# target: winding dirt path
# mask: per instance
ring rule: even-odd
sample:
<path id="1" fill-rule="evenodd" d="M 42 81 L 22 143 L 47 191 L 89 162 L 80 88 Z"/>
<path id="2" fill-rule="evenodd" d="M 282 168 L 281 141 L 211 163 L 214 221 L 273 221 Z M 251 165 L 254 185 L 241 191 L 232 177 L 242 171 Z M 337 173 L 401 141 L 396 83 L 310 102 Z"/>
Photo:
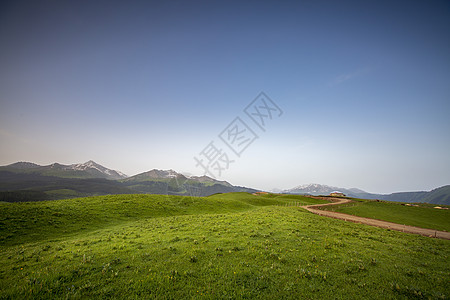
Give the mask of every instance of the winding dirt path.
<path id="1" fill-rule="evenodd" d="M 318 207 L 336 205 L 351 202 L 351 200 L 345 199 L 341 199 L 329 197 L 319 197 L 325 200 L 332 201 L 332 203 L 302 206 L 305 209 L 313 213 L 321 216 L 325 216 L 337 219 L 341 219 L 347 221 L 358 223 L 366 224 L 372 226 L 409 233 L 422 235 L 424 236 L 437 238 L 450 240 L 450 232 L 441 231 L 416 227 L 407 225 L 403 225 L 395 223 L 368 218 L 362 217 L 341 213 L 317 209 L 316 208 Z M 314 198 L 319 198 L 317 197 L 311 197 Z"/>

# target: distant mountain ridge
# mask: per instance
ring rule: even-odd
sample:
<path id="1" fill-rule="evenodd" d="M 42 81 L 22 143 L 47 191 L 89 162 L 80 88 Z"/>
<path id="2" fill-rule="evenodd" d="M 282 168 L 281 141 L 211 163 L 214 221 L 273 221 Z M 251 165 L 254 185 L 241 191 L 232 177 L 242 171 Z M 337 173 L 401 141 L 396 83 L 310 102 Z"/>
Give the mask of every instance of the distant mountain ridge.
<path id="1" fill-rule="evenodd" d="M 375 194 L 366 192 L 360 189 L 354 188 L 349 189 L 319 184 L 306 184 L 304 185 L 300 185 L 291 189 L 283 190 L 280 193 L 298 194 L 321 195 L 327 195 L 333 192 L 337 191 L 341 192 L 350 197 L 368 199 L 375 199 L 400 202 L 419 202 L 450 205 L 450 185 L 448 185 L 434 189 L 430 191 L 402 192 L 387 194 Z"/>
<path id="2" fill-rule="evenodd" d="M 281 191 L 283 192 L 281 193 L 298 194 L 302 194 L 321 195 L 325 195 L 335 191 L 347 192 L 347 190 L 342 188 L 334 187 L 326 185 L 311 183 L 312 184 L 308 184 L 300 185 L 291 189 Z"/>
<path id="3" fill-rule="evenodd" d="M 46 166 L 42 166 L 31 162 L 18 162 L 6 166 L 0 167 L 0 170 L 18 173 L 36 173 L 45 176 L 53 176 L 65 178 L 78 178 L 82 179 L 95 178 L 102 178 L 111 180 L 115 180 L 127 178 L 128 176 L 118 171 L 112 170 L 105 167 L 91 160 L 87 162 L 69 165 L 63 165 L 58 163 L 54 163 Z"/>
<path id="4" fill-rule="evenodd" d="M 201 176 L 187 176 L 183 174 L 177 172 L 171 169 L 169 170 L 162 170 L 154 169 L 149 171 L 138 174 L 127 178 L 122 181 L 127 182 L 145 181 L 157 179 L 171 179 L 178 178 L 184 180 L 189 179 L 201 183 L 208 183 L 219 184 L 231 187 L 232 185 L 226 181 L 220 181 L 212 178 L 205 175 Z"/>
<path id="5" fill-rule="evenodd" d="M 244 187 L 234 186 L 226 181 L 220 181 L 207 176 L 186 176 L 173 170 L 160 170 L 154 169 L 149 171 L 132 176 L 121 181 L 124 185 L 131 189 L 141 193 L 149 193 L 162 194 L 179 195 L 206 196 L 217 193 L 236 192 L 246 192 L 253 193 L 259 190 Z"/>
<path id="6" fill-rule="evenodd" d="M 19 201 L 36 201 L 80 197 L 96 195 L 141 193 L 173 195 L 198 196 L 208 196 L 215 193 L 238 192 L 247 192 L 252 193 L 259 190 L 239 186 L 235 186 L 225 181 L 221 181 L 205 176 L 186 176 L 173 170 L 159 170 L 155 169 L 129 177 L 122 173 L 105 167 L 90 160 L 89 162 L 67 165 L 56 163 L 44 166 L 29 162 L 20 162 L 0 167 L 0 201 L 14 202 Z"/>
<path id="7" fill-rule="evenodd" d="M 327 195 L 331 193 L 336 191 L 341 192 L 347 195 L 352 197 L 356 197 L 356 195 L 365 194 L 369 194 L 361 189 L 354 188 L 350 188 L 350 189 L 331 186 L 320 184 L 314 183 L 308 184 L 300 185 L 291 189 L 283 190 L 280 192 L 291 194 L 299 194 L 322 195 Z"/>
<path id="8" fill-rule="evenodd" d="M 154 169 L 149 171 L 138 174 L 127 178 L 125 181 L 139 181 L 157 179 L 165 179 L 174 178 L 180 175 L 172 169 L 168 170 L 162 170 Z"/>
<path id="9" fill-rule="evenodd" d="M 187 176 L 172 170 L 159 170 L 155 169 L 129 177 L 121 172 L 109 169 L 91 160 L 84 163 L 65 165 L 54 163 L 50 165 L 43 166 L 30 162 L 18 162 L 5 166 L 0 166 L 0 201 L 35 201 L 79 197 L 95 195 L 141 193 L 175 195 L 206 196 L 217 193 L 236 192 L 244 192 L 253 193 L 260 190 L 233 185 L 226 181 L 222 181 L 206 176 Z M 312 184 L 300 185 L 291 189 L 275 191 L 279 193 L 322 195 L 326 195 L 336 191 L 341 192 L 350 197 L 359 198 L 406 202 L 424 202 L 436 204 L 445 204 L 450 205 L 450 185 L 445 186 L 429 191 L 391 193 L 386 195 L 369 193 L 357 188 L 341 188 L 316 183 Z"/>
<path id="10" fill-rule="evenodd" d="M 33 168 L 42 167 L 39 165 L 34 163 L 28 162 L 18 162 L 7 166 L 5 167 L 9 167 L 19 169 L 29 169 Z"/>

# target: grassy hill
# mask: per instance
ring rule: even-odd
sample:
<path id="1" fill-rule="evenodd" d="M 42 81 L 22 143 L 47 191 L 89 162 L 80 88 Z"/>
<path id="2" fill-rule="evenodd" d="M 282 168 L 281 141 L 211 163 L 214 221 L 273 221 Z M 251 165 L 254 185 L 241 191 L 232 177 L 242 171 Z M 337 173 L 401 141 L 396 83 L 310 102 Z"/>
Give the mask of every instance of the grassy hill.
<path id="1" fill-rule="evenodd" d="M 406 192 L 394 193 L 387 195 L 366 194 L 362 194 L 358 195 L 358 198 L 371 199 L 378 199 L 382 200 L 403 202 L 416 203 L 428 203 L 437 204 L 450 205 L 450 185 L 446 185 L 432 190 L 427 192 L 424 191 L 420 192 Z"/>
<path id="2" fill-rule="evenodd" d="M 282 299 L 366 298 L 375 299 L 398 298 L 448 298 L 450 267 L 446 262 L 450 253 L 450 241 L 432 239 L 318 216 L 306 211 L 296 205 L 320 203 L 325 201 L 290 195 L 272 195 L 256 196 L 244 193 L 231 193 L 201 198 L 149 195 L 121 195 L 26 203 L 0 203 L 0 299 L 92 298 L 175 299 L 197 298 L 216 299 Z"/>
<path id="3" fill-rule="evenodd" d="M 423 200 L 423 202 L 431 203 L 435 204 L 439 203 L 440 204 L 450 205 L 450 185 L 448 185 L 433 190 L 427 194 L 427 195 Z"/>

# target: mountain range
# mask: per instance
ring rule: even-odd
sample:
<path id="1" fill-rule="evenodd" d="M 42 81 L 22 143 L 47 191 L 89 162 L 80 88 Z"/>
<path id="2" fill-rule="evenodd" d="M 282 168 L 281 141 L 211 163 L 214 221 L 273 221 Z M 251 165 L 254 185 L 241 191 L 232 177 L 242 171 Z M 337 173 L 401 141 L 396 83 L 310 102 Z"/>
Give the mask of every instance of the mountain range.
<path id="1" fill-rule="evenodd" d="M 304 184 L 290 189 L 279 191 L 282 193 L 312 195 L 328 195 L 333 192 L 337 191 L 343 193 L 349 197 L 367 199 L 376 199 L 388 201 L 406 202 L 417 203 L 419 202 L 437 204 L 443 204 L 450 205 L 450 185 L 448 185 L 434 189 L 430 191 L 406 192 L 393 193 L 389 194 L 379 194 L 369 193 L 357 188 L 342 188 L 319 184 Z"/>
<path id="2" fill-rule="evenodd" d="M 122 194 L 141 193 L 175 195 L 206 196 L 217 193 L 234 192 L 254 192 L 258 190 L 232 185 L 225 181 L 216 180 L 207 176 L 186 176 L 173 170 L 153 170 L 129 177 L 121 172 L 109 169 L 92 161 L 80 164 L 64 165 L 56 163 L 46 166 L 42 166 L 29 162 L 19 162 L 6 166 L 0 167 L 0 201 L 14 202 L 19 201 L 38 201 L 110 194 Z"/>
<path id="3" fill-rule="evenodd" d="M 112 194 L 123 194 L 140 193 L 173 195 L 206 196 L 217 193 L 236 192 L 246 192 L 253 193 L 259 191 L 255 189 L 233 185 L 226 181 L 217 180 L 207 176 L 187 176 L 172 170 L 152 170 L 132 176 L 128 176 L 121 172 L 107 168 L 91 160 L 85 163 L 66 165 L 55 163 L 45 166 L 29 162 L 19 162 L 0 167 L 0 201 L 37 201 L 79 197 Z M 405 202 L 421 202 L 450 205 L 450 184 L 430 191 L 406 192 L 387 194 L 377 194 L 369 193 L 357 188 L 342 188 L 319 184 L 307 184 L 284 190 L 276 190 L 277 193 L 317 195 L 328 195 L 332 192 L 339 191 L 350 197 L 368 199 L 374 199 Z"/>
<path id="4" fill-rule="evenodd" d="M 78 178 L 82 179 L 95 178 L 102 178 L 112 180 L 120 180 L 128 177 L 128 176 L 118 171 L 112 170 L 102 166 L 91 160 L 89 162 L 69 165 L 64 165 L 57 163 L 45 166 L 41 166 L 37 164 L 29 162 L 19 162 L 6 166 L 0 168 L 0 170 L 18 173 L 38 174 L 46 176 L 53 176 L 65 178 Z"/>

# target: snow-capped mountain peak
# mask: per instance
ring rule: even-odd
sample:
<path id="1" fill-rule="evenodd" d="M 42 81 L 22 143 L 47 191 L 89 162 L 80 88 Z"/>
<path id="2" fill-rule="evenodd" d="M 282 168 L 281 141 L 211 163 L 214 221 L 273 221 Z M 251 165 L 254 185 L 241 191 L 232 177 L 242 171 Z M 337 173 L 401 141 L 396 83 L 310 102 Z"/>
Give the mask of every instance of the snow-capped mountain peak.
<path id="1" fill-rule="evenodd" d="M 321 195 L 329 195 L 330 193 L 338 191 L 339 192 L 356 197 L 361 194 L 368 194 L 364 191 L 359 189 L 352 188 L 350 189 L 338 187 L 313 183 L 311 184 L 306 184 L 300 185 L 291 189 L 285 190 L 284 189 L 283 193 L 298 194 Z"/>
<path id="2" fill-rule="evenodd" d="M 293 191 L 305 193 L 312 193 L 310 194 L 319 193 L 329 193 L 329 192 L 337 190 L 338 188 L 336 187 L 325 185 L 313 183 L 309 184 L 303 184 L 288 190 L 289 191 Z"/>
<path id="3" fill-rule="evenodd" d="M 171 169 L 169 170 L 164 170 L 152 169 L 152 170 L 133 176 L 134 177 L 139 176 L 137 177 L 147 178 L 151 178 L 155 179 L 160 178 L 158 179 L 176 178 L 184 175 L 181 174 Z"/>
<path id="4" fill-rule="evenodd" d="M 79 170 L 85 170 L 89 168 L 94 168 L 99 170 L 103 169 L 107 169 L 103 167 L 94 162 L 95 161 L 90 160 L 90 161 L 83 163 L 76 164 L 70 165 L 71 170 L 72 169 Z"/>
<path id="5" fill-rule="evenodd" d="M 304 184 L 284 191 L 282 191 L 286 193 L 297 194 L 302 194 L 321 195 L 327 195 L 331 193 L 332 192 L 341 190 L 341 189 L 337 187 L 319 184 L 315 183 L 310 183 L 312 184 Z"/>
<path id="6" fill-rule="evenodd" d="M 98 164 L 92 160 L 90 160 L 87 162 L 78 164 L 74 164 L 67 167 L 66 169 L 80 171 L 86 171 L 90 173 L 97 173 L 97 172 L 102 174 L 109 179 L 122 179 L 128 177 L 128 176 L 120 172 L 113 170 L 107 168 L 99 164 Z"/>

